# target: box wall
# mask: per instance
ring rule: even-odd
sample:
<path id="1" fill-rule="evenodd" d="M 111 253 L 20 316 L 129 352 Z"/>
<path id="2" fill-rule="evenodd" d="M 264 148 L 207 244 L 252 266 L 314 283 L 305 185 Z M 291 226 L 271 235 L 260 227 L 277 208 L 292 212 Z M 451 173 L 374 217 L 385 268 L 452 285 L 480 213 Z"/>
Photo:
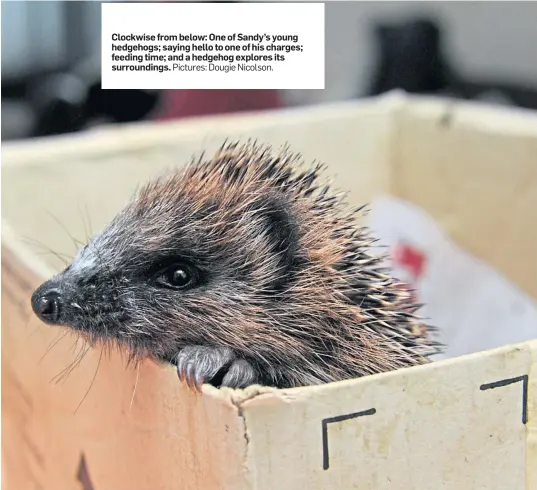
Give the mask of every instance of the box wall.
<path id="1" fill-rule="evenodd" d="M 343 489 L 407 490 L 411 489 L 486 490 L 530 489 L 529 483 L 535 478 L 535 460 L 530 461 L 530 453 L 526 447 L 529 433 L 535 434 L 535 405 L 531 405 L 528 420 L 524 423 L 524 384 L 520 377 L 534 374 L 537 345 L 535 341 L 428 365 L 325 386 L 283 391 L 259 396 L 242 404 L 247 427 L 252 436 L 250 442 L 251 460 L 255 461 L 255 488 L 259 490 L 308 488 L 308 490 Z M 536 386 L 535 377 L 530 376 L 529 388 L 534 393 Z M 326 438 L 323 440 L 323 420 L 326 425 Z"/>
<path id="2" fill-rule="evenodd" d="M 76 368 L 64 379 L 53 379 L 74 362 L 84 346 L 74 344 L 75 338 L 61 329 L 40 324 L 31 312 L 28 299 L 33 289 L 41 281 L 23 268 L 9 249 L 2 247 L 2 472 L 6 490 L 54 489 L 67 490 L 82 487 L 81 477 L 92 484 L 83 488 L 112 488 L 116 490 L 146 489 L 167 490 L 171 488 L 221 490 L 250 488 L 248 474 L 245 470 L 244 422 L 231 400 L 213 393 L 196 396 L 179 383 L 173 367 L 164 368 L 148 362 L 126 368 L 125 359 L 115 352 L 101 354 L 101 348 L 91 349 Z"/>
<path id="3" fill-rule="evenodd" d="M 529 112 L 497 109 L 471 104 L 454 104 L 450 101 L 420 100 L 409 100 L 397 114 L 398 122 L 393 178 L 393 193 L 422 207 L 439 223 L 453 240 L 473 254 L 486 261 L 535 298 L 537 298 L 537 198 L 537 115 Z"/>

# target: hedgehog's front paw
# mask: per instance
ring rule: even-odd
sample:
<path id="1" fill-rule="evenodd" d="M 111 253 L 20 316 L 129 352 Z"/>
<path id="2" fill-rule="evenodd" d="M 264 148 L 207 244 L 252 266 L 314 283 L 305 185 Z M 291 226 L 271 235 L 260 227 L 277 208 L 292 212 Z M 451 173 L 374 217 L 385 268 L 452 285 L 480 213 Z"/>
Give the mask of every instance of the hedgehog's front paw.
<path id="1" fill-rule="evenodd" d="M 193 346 L 187 346 L 181 350 L 177 357 L 177 371 L 181 381 L 186 382 L 190 389 L 200 392 L 202 384 L 209 383 L 217 387 L 222 386 L 226 386 L 234 388 L 241 388 L 252 384 L 256 381 L 257 376 L 255 371 L 248 362 L 242 359 L 237 359 L 231 349 L 223 347 Z"/>
<path id="2" fill-rule="evenodd" d="M 248 361 L 241 359 L 235 359 L 230 365 L 222 380 L 221 385 L 233 388 L 244 388 L 252 384 L 258 383 L 258 374 Z"/>

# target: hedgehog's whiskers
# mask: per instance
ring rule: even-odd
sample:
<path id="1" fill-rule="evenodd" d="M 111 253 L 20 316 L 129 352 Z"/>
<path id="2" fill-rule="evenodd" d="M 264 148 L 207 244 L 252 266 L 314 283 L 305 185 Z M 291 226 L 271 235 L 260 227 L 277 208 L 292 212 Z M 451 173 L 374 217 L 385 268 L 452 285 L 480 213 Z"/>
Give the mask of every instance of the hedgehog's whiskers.
<path id="1" fill-rule="evenodd" d="M 88 242 L 93 234 L 93 233 L 90 214 L 86 203 L 84 207 L 84 209 L 85 213 L 83 213 L 79 206 L 78 208 L 84 227 L 86 238 L 86 242 Z"/>
<path id="2" fill-rule="evenodd" d="M 43 243 L 37 240 L 23 235 L 22 240 L 32 246 L 36 246 L 41 248 L 46 253 L 55 256 L 59 260 L 67 267 L 69 261 L 72 260 L 72 256 L 63 253 L 57 252 L 52 249 Z"/>
<path id="3" fill-rule="evenodd" d="M 129 411 L 131 411 L 136 391 L 139 378 L 140 365 L 141 364 L 137 363 L 137 373 L 132 395 L 130 403 Z"/>
<path id="4" fill-rule="evenodd" d="M 56 383 L 56 384 L 62 381 L 65 381 L 75 368 L 80 365 L 81 362 L 88 352 L 92 346 L 88 345 L 89 346 L 82 346 L 82 347 L 79 353 L 71 363 L 63 370 L 50 381 Z M 74 345 L 78 342 L 78 338 Z"/>
<path id="5" fill-rule="evenodd" d="M 76 414 L 78 410 L 88 395 L 94 383 L 99 370 L 103 353 L 104 348 L 101 348 L 101 351 L 96 369 L 93 377 L 89 387 L 88 388 L 84 396 L 77 407 L 74 413 L 75 414 Z"/>
<path id="6" fill-rule="evenodd" d="M 58 343 L 66 337 L 69 332 L 67 329 L 63 334 L 59 335 L 49 346 L 41 358 L 38 362 L 38 366 L 42 362 L 47 355 Z"/>
<path id="7" fill-rule="evenodd" d="M 79 247 L 84 245 L 84 243 L 77 239 L 72 235 L 64 224 L 55 216 L 50 212 L 46 210 L 44 211 L 58 224 L 71 240 L 73 242 L 75 249 L 75 251 L 78 251 Z"/>

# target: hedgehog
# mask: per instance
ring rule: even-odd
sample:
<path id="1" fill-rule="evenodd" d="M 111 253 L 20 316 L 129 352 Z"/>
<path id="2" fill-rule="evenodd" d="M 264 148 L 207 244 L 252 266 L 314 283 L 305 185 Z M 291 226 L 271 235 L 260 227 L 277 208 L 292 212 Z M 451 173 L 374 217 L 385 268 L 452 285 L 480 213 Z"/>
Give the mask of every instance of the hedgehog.
<path id="1" fill-rule="evenodd" d="M 66 268 L 36 289 L 31 298 L 32 310 L 46 324 L 65 326 L 81 334 L 91 346 L 99 342 L 127 351 L 131 359 L 148 359 L 176 365 L 180 380 L 198 392 L 203 384 L 240 389 L 255 384 L 278 388 L 308 386 L 350 379 L 427 363 L 441 348 L 431 337 L 434 328 L 424 323 L 411 292 L 390 275 L 382 254 L 372 253 L 376 240 L 361 220 L 368 207 L 354 208 L 347 203 L 346 194 L 332 189 L 332 184 L 321 176 L 327 166 L 317 162 L 308 165 L 300 154 L 293 153 L 287 145 L 276 150 L 269 145 L 241 141 L 224 143 L 210 158 L 203 154 L 183 166 L 162 174 L 141 188 L 103 231 L 93 236 Z"/>

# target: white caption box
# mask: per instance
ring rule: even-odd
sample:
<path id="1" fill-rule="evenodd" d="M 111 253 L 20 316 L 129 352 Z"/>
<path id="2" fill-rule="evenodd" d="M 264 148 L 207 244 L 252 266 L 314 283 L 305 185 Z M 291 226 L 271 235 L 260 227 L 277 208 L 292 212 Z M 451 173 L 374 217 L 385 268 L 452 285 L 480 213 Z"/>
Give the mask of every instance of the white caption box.
<path id="1" fill-rule="evenodd" d="M 325 89 L 325 40 L 324 3 L 102 3 L 102 89 Z"/>

